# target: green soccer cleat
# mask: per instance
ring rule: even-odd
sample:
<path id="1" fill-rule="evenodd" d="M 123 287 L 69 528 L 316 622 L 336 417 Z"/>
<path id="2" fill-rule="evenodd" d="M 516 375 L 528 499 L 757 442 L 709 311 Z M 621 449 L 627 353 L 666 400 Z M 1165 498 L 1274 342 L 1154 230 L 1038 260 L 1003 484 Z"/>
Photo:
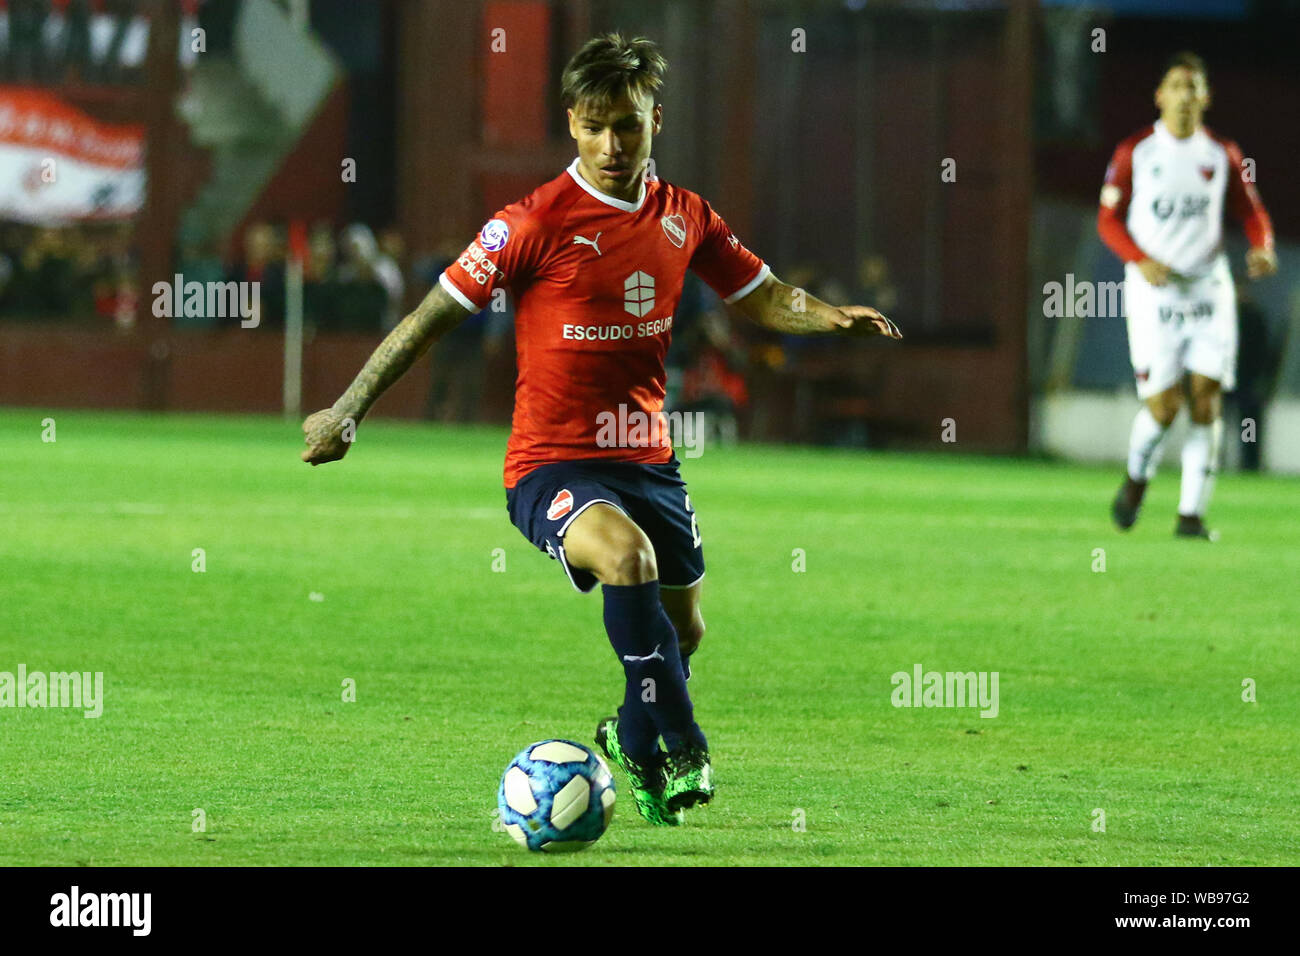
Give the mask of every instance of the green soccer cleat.
<path id="1" fill-rule="evenodd" d="M 664 792 L 665 802 L 670 811 L 680 812 L 687 808 L 708 803 L 714 796 L 714 790 L 709 753 L 705 749 L 687 745 L 669 754 L 666 765 L 667 780 Z"/>
<path id="2" fill-rule="evenodd" d="M 621 768 L 626 776 L 639 814 L 654 826 L 677 826 L 682 823 L 683 815 L 680 810 L 670 810 L 664 801 L 664 769 L 662 764 L 654 768 L 643 767 L 624 752 L 618 738 L 618 717 L 612 716 L 601 720 L 598 725 L 595 738 L 607 757 Z"/>

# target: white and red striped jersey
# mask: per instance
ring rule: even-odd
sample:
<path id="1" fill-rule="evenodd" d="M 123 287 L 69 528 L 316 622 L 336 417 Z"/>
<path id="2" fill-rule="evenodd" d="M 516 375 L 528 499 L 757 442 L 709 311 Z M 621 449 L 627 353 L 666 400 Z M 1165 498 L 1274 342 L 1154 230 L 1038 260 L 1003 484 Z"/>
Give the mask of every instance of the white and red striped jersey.
<path id="1" fill-rule="evenodd" d="M 1201 126 L 1187 139 L 1176 138 L 1160 120 L 1119 144 L 1108 167 L 1100 199 L 1098 227 L 1102 239 L 1125 263 L 1150 258 L 1167 265 L 1176 273 L 1195 278 L 1209 273 L 1222 253 L 1222 223 L 1225 204 L 1242 223 L 1251 246 L 1273 248 L 1273 228 L 1238 145 Z"/>

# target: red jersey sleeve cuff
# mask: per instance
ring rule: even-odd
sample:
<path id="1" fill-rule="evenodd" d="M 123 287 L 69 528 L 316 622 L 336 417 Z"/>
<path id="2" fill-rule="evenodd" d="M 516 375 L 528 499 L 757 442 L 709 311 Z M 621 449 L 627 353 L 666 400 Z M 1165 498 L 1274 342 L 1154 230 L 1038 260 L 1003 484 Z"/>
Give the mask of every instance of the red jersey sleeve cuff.
<path id="1" fill-rule="evenodd" d="M 439 283 L 456 301 L 472 314 L 476 314 L 483 308 L 477 305 L 460 291 L 460 290 L 451 280 L 444 271 L 439 277 Z"/>
<path id="2" fill-rule="evenodd" d="M 769 266 L 765 262 L 754 278 L 737 290 L 723 300 L 725 304 L 731 304 L 741 299 L 756 289 L 767 277 L 771 271 Z"/>

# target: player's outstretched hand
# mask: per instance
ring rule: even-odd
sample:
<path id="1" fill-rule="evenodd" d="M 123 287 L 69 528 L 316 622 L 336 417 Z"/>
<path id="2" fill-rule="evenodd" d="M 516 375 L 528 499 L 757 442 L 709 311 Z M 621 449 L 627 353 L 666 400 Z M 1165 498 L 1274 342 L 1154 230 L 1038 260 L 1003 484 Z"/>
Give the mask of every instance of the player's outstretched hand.
<path id="1" fill-rule="evenodd" d="M 344 457 L 351 445 L 355 424 L 351 419 L 341 418 L 331 409 L 324 409 L 309 416 L 303 423 L 302 428 L 307 448 L 301 453 L 301 459 L 313 465 L 339 460 Z"/>
<path id="2" fill-rule="evenodd" d="M 1246 255 L 1246 260 L 1248 275 L 1252 280 L 1276 274 L 1278 268 L 1275 250 L 1261 247 L 1249 249 Z"/>
<path id="3" fill-rule="evenodd" d="M 839 329 L 852 333 L 872 335 L 877 334 L 893 339 L 902 339 L 902 333 L 892 321 L 875 309 L 864 306 L 844 306 L 837 309 L 842 316 L 835 321 Z"/>
<path id="4" fill-rule="evenodd" d="M 1146 281 L 1153 286 L 1163 286 L 1170 280 L 1172 270 L 1169 266 L 1150 258 L 1145 258 L 1138 263 L 1138 267 Z"/>

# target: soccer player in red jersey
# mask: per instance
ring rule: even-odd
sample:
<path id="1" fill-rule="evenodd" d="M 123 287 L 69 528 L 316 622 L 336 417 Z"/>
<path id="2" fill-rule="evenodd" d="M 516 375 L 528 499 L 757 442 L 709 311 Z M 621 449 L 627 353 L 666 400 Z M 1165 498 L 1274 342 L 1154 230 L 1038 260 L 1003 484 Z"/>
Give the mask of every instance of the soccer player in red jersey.
<path id="1" fill-rule="evenodd" d="M 386 338 L 336 404 L 306 418 L 304 460 L 314 465 L 340 459 L 348 450 L 351 431 L 378 398 L 437 338 L 509 287 L 516 298 L 517 382 L 504 477 L 510 519 L 533 544 L 559 562 L 573 586 L 584 593 L 602 584 L 606 633 L 625 671 L 625 697 L 617 716 L 600 721 L 596 740 L 628 776 L 639 813 L 656 826 L 680 824 L 683 809 L 712 799 L 713 787 L 707 740 L 696 722 L 687 688 L 689 661 L 705 631 L 699 601 L 704 567 L 699 530 L 664 420 L 665 358 L 686 270 L 690 268 L 736 309 L 761 326 L 786 333 L 860 333 L 902 338 L 895 324 L 869 306 L 834 307 L 779 281 L 700 196 L 650 175 L 651 144 L 661 128 L 663 111 L 656 98 L 667 64 L 654 42 L 608 34 L 588 41 L 563 71 L 562 96 L 579 155 L 568 169 L 526 197 L 498 211 L 418 307 Z"/>
<path id="2" fill-rule="evenodd" d="M 1203 519 L 1212 492 L 1222 440 L 1221 391 L 1234 386 L 1237 349 L 1237 318 L 1233 280 L 1222 245 L 1222 223 L 1225 206 L 1241 221 L 1251 246 L 1245 260 L 1250 279 L 1274 274 L 1277 268 L 1272 227 L 1239 146 L 1201 125 L 1211 97 L 1204 63 L 1195 54 L 1181 53 L 1170 61 L 1154 97 L 1161 119 L 1120 143 L 1109 165 L 1101 195 L 1098 223 L 1101 238 L 1125 263 L 1124 303 L 1138 396 L 1143 402 L 1131 430 L 1127 475 L 1112 505 L 1112 519 L 1124 531 L 1135 523 L 1148 482 L 1154 476 L 1165 434 L 1183 403 L 1184 378 L 1190 393 L 1191 428 L 1183 450 L 1179 513 L 1175 531 L 1179 536 L 1214 540 Z"/>

